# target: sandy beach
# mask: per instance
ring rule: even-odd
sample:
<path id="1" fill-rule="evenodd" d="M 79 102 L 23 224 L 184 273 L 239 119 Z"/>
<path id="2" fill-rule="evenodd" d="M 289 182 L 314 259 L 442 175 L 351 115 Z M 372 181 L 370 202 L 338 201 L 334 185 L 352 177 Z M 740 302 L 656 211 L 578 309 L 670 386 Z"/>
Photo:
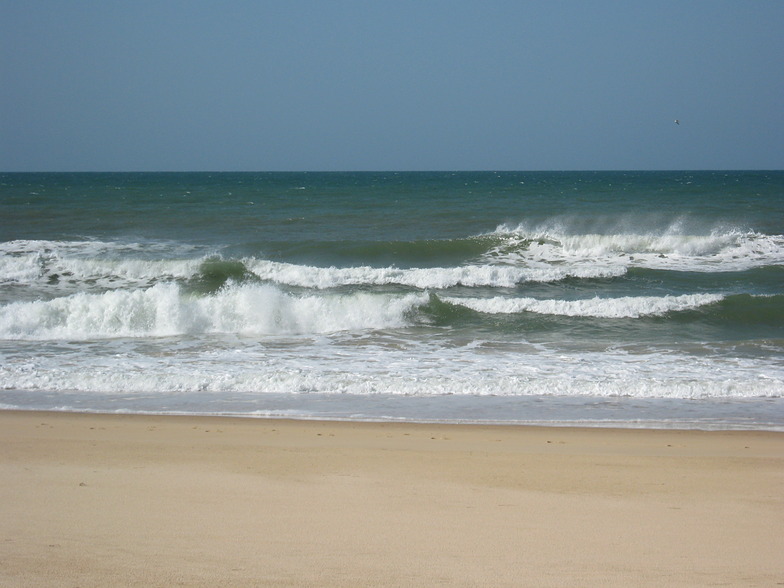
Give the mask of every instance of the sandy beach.
<path id="1" fill-rule="evenodd" d="M 784 434 L 763 432 L 715 432 L 437 425 L 80 414 L 0 411 L 0 584 L 4 586 L 668 586 L 784 586 Z"/>

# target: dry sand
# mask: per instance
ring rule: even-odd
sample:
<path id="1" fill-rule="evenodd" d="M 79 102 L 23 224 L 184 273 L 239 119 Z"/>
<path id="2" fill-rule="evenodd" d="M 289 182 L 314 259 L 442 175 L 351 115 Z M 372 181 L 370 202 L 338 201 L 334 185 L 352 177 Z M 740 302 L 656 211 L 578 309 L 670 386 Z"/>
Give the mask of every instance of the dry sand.
<path id="1" fill-rule="evenodd" d="M 212 418 L 93 415 L 0 411 L 0 586 L 349 586 L 784 586 L 784 433 L 712 432 L 354 423 Z"/>

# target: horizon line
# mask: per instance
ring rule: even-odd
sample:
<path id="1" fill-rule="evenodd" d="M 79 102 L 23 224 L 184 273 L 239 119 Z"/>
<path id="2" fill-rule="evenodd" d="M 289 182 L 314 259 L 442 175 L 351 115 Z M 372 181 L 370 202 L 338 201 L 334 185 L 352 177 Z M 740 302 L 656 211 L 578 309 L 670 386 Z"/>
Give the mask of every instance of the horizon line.
<path id="1" fill-rule="evenodd" d="M 584 173 L 607 172 L 613 173 L 632 172 L 638 173 L 645 172 L 781 172 L 784 168 L 593 168 L 557 169 L 523 169 L 485 168 L 483 169 L 365 169 L 353 170 L 349 169 L 339 170 L 318 169 L 306 170 L 221 170 L 217 169 L 209 170 L 68 170 L 1 170 L 0 174 L 21 174 L 52 173 L 62 174 L 75 173 L 93 174 L 148 173 L 152 174 L 156 173 L 167 174 L 186 173 L 190 174 L 203 173 L 227 174 L 232 173 L 333 173 L 337 174 L 358 173 Z"/>

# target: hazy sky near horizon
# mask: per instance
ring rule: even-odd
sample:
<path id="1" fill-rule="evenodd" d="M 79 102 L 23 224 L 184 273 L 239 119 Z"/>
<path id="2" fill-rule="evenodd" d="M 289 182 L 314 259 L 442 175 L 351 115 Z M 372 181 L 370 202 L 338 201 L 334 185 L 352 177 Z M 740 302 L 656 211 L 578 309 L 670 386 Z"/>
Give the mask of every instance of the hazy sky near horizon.
<path id="1" fill-rule="evenodd" d="M 781 0 L 539 1 L 322 0 L 216 1 L 0 0 L 0 171 L 538 170 L 629 169 L 783 169 L 784 163 L 784 4 Z"/>

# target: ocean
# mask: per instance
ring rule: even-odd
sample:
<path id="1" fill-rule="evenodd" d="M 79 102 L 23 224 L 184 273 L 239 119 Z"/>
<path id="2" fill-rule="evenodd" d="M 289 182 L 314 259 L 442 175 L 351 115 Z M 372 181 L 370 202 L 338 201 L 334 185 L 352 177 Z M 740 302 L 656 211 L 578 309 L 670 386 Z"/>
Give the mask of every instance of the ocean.
<path id="1" fill-rule="evenodd" d="M 0 173 L 0 409 L 445 422 L 717 429 L 784 429 L 784 171 L 661 172 L 87 173 Z"/>

